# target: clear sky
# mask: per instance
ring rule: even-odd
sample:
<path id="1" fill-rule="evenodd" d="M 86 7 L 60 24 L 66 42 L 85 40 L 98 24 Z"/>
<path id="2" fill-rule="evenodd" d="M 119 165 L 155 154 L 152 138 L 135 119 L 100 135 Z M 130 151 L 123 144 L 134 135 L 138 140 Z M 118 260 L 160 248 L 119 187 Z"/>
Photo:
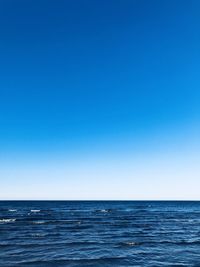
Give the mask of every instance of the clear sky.
<path id="1" fill-rule="evenodd" d="M 200 199 L 200 73 L 200 0 L 185 0 L 83 0 L 37 0 L 31 1 L 23 0 L 0 0 L 0 199 Z"/>

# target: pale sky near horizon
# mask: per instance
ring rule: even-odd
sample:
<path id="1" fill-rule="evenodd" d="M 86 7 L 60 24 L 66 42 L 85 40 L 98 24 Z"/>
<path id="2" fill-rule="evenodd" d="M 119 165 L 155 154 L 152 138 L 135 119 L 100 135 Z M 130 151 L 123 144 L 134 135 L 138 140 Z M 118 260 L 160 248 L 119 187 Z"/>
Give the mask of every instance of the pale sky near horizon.
<path id="1" fill-rule="evenodd" d="M 0 1 L 0 200 L 7 199 L 100 199 L 140 200 L 145 199 L 167 199 L 200 200 L 200 174 L 200 80 L 199 76 L 200 62 L 200 2 L 196 0 L 189 1 L 127 0 L 99 0 L 55 1 L 50 0 L 20 1 Z"/>

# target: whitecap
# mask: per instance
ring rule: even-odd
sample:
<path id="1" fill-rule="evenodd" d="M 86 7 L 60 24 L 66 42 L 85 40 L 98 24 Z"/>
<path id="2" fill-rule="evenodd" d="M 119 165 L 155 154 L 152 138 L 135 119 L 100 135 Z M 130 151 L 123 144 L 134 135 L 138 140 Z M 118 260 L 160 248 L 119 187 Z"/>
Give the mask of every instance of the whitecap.
<path id="1" fill-rule="evenodd" d="M 46 222 L 44 221 L 34 221 L 33 224 L 44 224 Z"/>
<path id="2" fill-rule="evenodd" d="M 14 209 L 9 209 L 9 212 L 16 212 L 18 210 Z"/>
<path id="3" fill-rule="evenodd" d="M 138 244 L 139 243 L 133 242 L 124 242 L 123 244 L 127 246 L 134 246 Z"/>
<path id="4" fill-rule="evenodd" d="M 110 212 L 108 210 L 104 209 L 103 209 L 99 211 L 105 213 Z"/>
<path id="5" fill-rule="evenodd" d="M 31 234 L 32 237 L 43 237 L 47 235 L 44 234 L 34 233 L 36 234 Z"/>
<path id="6" fill-rule="evenodd" d="M 17 220 L 15 219 L 0 219 L 0 223 L 4 223 L 15 222 Z"/>
<path id="7" fill-rule="evenodd" d="M 32 209 L 31 212 L 36 213 L 41 211 L 42 210 Z"/>

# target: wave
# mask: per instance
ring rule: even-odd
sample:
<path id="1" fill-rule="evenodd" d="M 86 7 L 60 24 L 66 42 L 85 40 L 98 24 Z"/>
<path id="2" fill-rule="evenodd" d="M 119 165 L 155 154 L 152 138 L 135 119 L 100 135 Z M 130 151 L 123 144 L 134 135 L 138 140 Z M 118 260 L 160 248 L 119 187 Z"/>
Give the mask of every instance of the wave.
<path id="1" fill-rule="evenodd" d="M 40 220 L 42 221 L 34 221 L 33 224 L 45 224 L 47 222 L 45 221 Z"/>
<path id="2" fill-rule="evenodd" d="M 200 244 L 200 240 L 196 240 L 192 241 L 188 240 L 176 241 L 167 240 L 165 241 L 153 242 L 151 243 L 166 244 L 181 245 L 196 245 Z"/>
<path id="3" fill-rule="evenodd" d="M 133 246 L 138 244 L 135 242 L 126 242 L 124 244 L 128 245 L 129 246 Z"/>
<path id="4" fill-rule="evenodd" d="M 42 210 L 36 209 L 32 209 L 31 212 L 33 213 L 37 213 L 41 211 Z"/>
<path id="5" fill-rule="evenodd" d="M 135 246 L 140 244 L 137 242 L 133 242 L 129 241 L 131 242 L 122 242 L 121 241 L 120 246 Z"/>
<path id="6" fill-rule="evenodd" d="M 15 219 L 0 219 L 0 223 L 4 223 L 15 222 L 17 220 Z"/>
<path id="7" fill-rule="evenodd" d="M 105 213 L 109 212 L 109 210 L 103 209 L 99 211 Z"/>
<path id="8" fill-rule="evenodd" d="M 95 212 L 108 213 L 112 212 L 112 210 L 110 209 L 102 209 L 100 210 L 96 210 Z"/>
<path id="9" fill-rule="evenodd" d="M 16 209 L 10 209 L 7 211 L 12 212 L 16 212 L 18 210 Z"/>
<path id="10" fill-rule="evenodd" d="M 165 244 L 178 245 L 176 246 L 181 245 L 196 245 L 200 244 L 200 240 L 188 241 L 189 240 L 177 241 L 164 240 L 162 241 L 155 241 L 133 242 L 123 242 L 119 243 L 119 245 L 124 246 L 128 246 L 145 245 L 149 245 L 153 244 L 152 245 L 156 244 L 159 245 Z"/>
<path id="11" fill-rule="evenodd" d="M 31 234 L 32 237 L 36 237 L 39 238 L 47 236 L 47 234 L 37 233 L 33 234 Z"/>
<path id="12" fill-rule="evenodd" d="M 106 264 L 106 265 L 103 266 L 107 266 L 107 264 L 118 264 L 123 260 L 126 260 L 126 257 L 121 256 L 118 256 L 114 257 L 104 257 L 84 258 L 79 258 L 63 259 L 58 259 L 40 260 L 29 260 L 31 261 L 24 260 L 20 262 L 20 265 L 23 266 L 28 266 L 26 265 L 33 266 L 50 266 L 48 265 L 55 266 L 64 266 L 73 265 L 74 267 L 75 263 L 77 266 L 92 266 L 99 266 L 99 264 Z"/>

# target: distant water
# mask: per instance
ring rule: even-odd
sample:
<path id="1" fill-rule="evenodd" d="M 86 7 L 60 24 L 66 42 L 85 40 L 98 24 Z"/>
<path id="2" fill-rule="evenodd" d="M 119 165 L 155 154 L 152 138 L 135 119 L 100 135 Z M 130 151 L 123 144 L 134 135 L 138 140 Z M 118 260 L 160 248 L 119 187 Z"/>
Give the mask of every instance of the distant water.
<path id="1" fill-rule="evenodd" d="M 120 201 L 106 202 L 101 201 L 97 202 L 81 201 L 74 202 L 68 201 L 63 202 L 55 201 L 28 201 L 24 202 L 16 201 L 10 202 L 0 201 L 0 266 L 5 267 L 10 266 L 17 267 L 30 266 L 28 267 L 75 266 L 146 266 L 150 267 L 169 266 L 200 266 L 200 202 L 151 202 L 147 201 L 125 202 Z"/>

